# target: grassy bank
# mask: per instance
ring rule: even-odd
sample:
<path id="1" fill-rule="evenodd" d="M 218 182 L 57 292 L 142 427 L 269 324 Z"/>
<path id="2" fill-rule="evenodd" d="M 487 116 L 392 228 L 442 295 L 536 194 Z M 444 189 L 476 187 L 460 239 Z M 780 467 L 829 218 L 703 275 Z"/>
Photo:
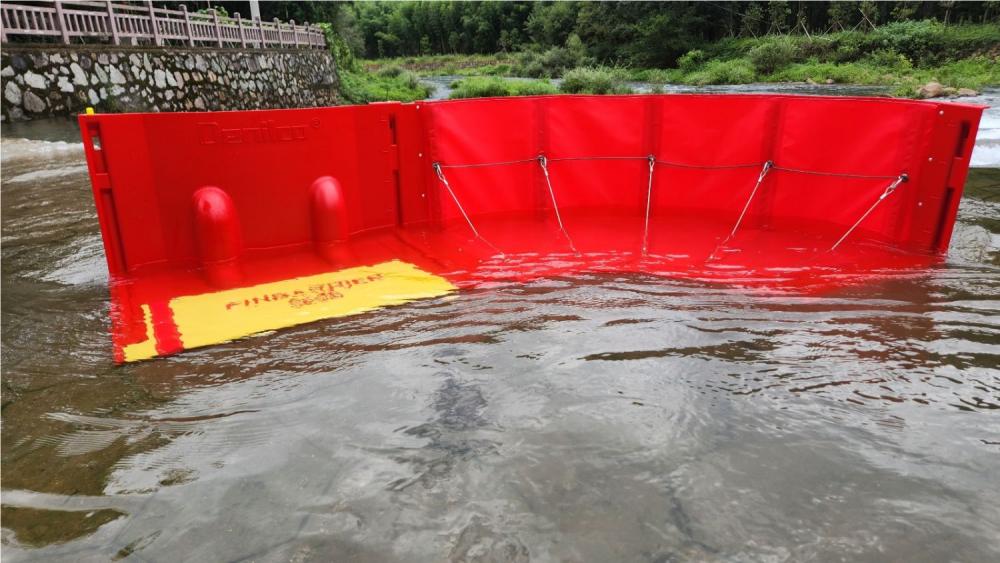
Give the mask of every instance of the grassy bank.
<path id="1" fill-rule="evenodd" d="M 337 65 L 339 82 L 339 93 L 342 103 L 351 104 L 363 104 L 373 102 L 390 100 L 408 102 L 424 99 L 430 95 L 432 89 L 420 83 L 416 74 L 399 66 L 393 66 L 372 71 L 363 66 L 341 35 L 335 32 L 331 24 L 322 23 L 318 26 L 324 31 L 330 51 Z"/>
<path id="2" fill-rule="evenodd" d="M 696 85 L 783 82 L 811 82 L 885 86 L 896 96 L 916 96 L 920 85 L 936 80 L 948 87 L 977 89 L 1000 84 L 1000 26 L 993 24 L 946 25 L 932 21 L 907 21 L 887 25 L 868 32 L 848 31 L 818 35 L 772 35 L 755 38 L 726 39 L 691 50 L 679 58 L 675 68 L 638 68 L 619 65 L 598 66 L 578 37 L 571 36 L 563 47 L 488 56 L 437 55 L 365 61 L 362 68 L 377 76 L 389 69 L 400 69 L 420 75 L 513 76 L 536 78 L 562 78 L 571 83 L 561 91 L 573 92 L 616 93 L 627 91 L 624 81 Z M 474 83 L 478 88 L 489 83 L 488 91 L 498 91 L 497 81 Z"/>
<path id="3" fill-rule="evenodd" d="M 368 60 L 362 62 L 363 69 L 369 72 L 377 72 L 384 69 L 398 67 L 422 76 L 516 76 L 517 61 L 513 55 L 504 53 L 493 55 L 435 55 L 400 57 Z"/>
<path id="4" fill-rule="evenodd" d="M 407 102 L 425 99 L 431 94 L 431 88 L 420 83 L 417 75 L 412 72 L 395 67 L 389 67 L 377 72 L 353 71 L 340 71 L 340 94 L 345 103 L 358 104 L 389 100 Z"/>

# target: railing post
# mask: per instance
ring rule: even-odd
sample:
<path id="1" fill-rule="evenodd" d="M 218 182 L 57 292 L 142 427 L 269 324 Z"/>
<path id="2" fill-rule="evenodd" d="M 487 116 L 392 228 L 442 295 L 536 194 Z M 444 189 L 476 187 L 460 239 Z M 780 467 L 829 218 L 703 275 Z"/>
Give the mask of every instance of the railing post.
<path id="1" fill-rule="evenodd" d="M 217 47 L 223 47 L 223 42 L 220 24 L 219 23 L 218 12 L 214 9 L 212 9 L 213 19 L 214 23 L 214 27 L 217 40 Z"/>
<path id="2" fill-rule="evenodd" d="M 260 41 L 259 48 L 266 48 L 266 42 L 263 28 L 261 19 L 258 16 L 255 20 Z"/>
<path id="3" fill-rule="evenodd" d="M 112 1 L 109 0 L 107 4 L 107 12 L 109 20 L 109 28 L 112 34 L 113 44 L 118 45 L 120 44 L 120 39 L 119 35 Z"/>
<path id="4" fill-rule="evenodd" d="M 277 17 L 273 19 L 274 23 L 276 27 L 277 31 L 279 46 L 284 46 L 283 38 L 283 34 L 280 23 Z"/>
<path id="5" fill-rule="evenodd" d="M 294 20 L 293 18 L 290 22 L 291 27 L 293 34 L 293 42 L 294 46 L 298 47 L 298 37 L 296 25 Z"/>
<path id="6" fill-rule="evenodd" d="M 180 8 L 183 13 L 188 45 L 192 47 L 195 45 L 194 38 L 192 32 L 190 20 L 190 15 L 185 4 L 181 4 Z"/>
<path id="7" fill-rule="evenodd" d="M 235 15 L 236 24 L 238 28 L 239 33 L 239 37 L 242 47 L 246 47 L 246 42 L 240 13 L 236 12 Z"/>
<path id="8" fill-rule="evenodd" d="M 153 36 L 154 44 L 158 46 L 161 45 L 161 40 L 159 34 L 158 26 L 152 0 L 146 0 L 146 3 L 149 15 L 151 26 Z"/>
<path id="9" fill-rule="evenodd" d="M 69 44 L 70 42 L 68 31 L 66 27 L 66 23 L 61 0 L 56 0 L 54 4 L 55 4 L 56 15 L 58 20 L 62 40 L 64 44 Z M 3 40 L 6 41 L 6 35 Z"/>

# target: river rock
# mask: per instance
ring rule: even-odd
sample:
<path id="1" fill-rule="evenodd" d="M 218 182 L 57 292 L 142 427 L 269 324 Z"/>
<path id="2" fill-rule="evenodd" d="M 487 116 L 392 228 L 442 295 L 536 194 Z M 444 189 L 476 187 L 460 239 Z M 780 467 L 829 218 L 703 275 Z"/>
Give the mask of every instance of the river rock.
<path id="1" fill-rule="evenodd" d="M 4 90 L 4 96 L 12 105 L 17 106 L 21 104 L 22 98 L 21 92 L 17 85 L 12 81 L 7 81 Z"/>
<path id="2" fill-rule="evenodd" d="M 24 108 L 30 112 L 37 113 L 45 111 L 46 107 L 44 100 L 32 92 L 29 91 L 24 94 L 23 104 Z"/>
<path id="3" fill-rule="evenodd" d="M 162 89 L 166 87 L 166 73 L 160 69 L 156 69 L 154 72 L 154 81 L 157 88 Z"/>
<path id="4" fill-rule="evenodd" d="M 47 82 L 45 78 L 41 75 L 35 73 L 31 71 L 27 71 L 24 75 L 24 79 L 26 84 L 31 87 L 37 89 L 43 89 L 47 86 Z"/>
<path id="5" fill-rule="evenodd" d="M 87 76 L 83 69 L 82 69 L 80 65 L 74 62 L 70 65 L 70 69 L 73 75 L 73 83 L 80 86 L 88 86 L 88 81 Z"/>
<path id="6" fill-rule="evenodd" d="M 57 83 L 58 88 L 61 92 L 70 93 L 74 91 L 74 87 L 66 76 L 60 76 Z"/>
<path id="7" fill-rule="evenodd" d="M 967 88 L 958 88 L 956 95 L 962 97 L 974 96 L 978 96 L 979 92 L 973 89 Z"/>
<path id="8" fill-rule="evenodd" d="M 89 102 L 90 100 L 91 105 L 96 105 L 100 102 L 100 98 L 98 94 L 93 88 L 88 91 Z"/>
<path id="9" fill-rule="evenodd" d="M 15 54 L 11 58 L 10 62 L 16 72 L 23 72 L 28 68 L 28 64 L 26 58 L 20 55 Z"/>
<path id="10" fill-rule="evenodd" d="M 109 71 L 109 77 L 112 84 L 125 84 L 127 81 L 123 74 L 118 70 L 116 66 L 110 66 Z"/>
<path id="11" fill-rule="evenodd" d="M 921 98 L 936 98 L 945 95 L 943 86 L 939 82 L 931 81 L 919 88 L 916 93 Z"/>

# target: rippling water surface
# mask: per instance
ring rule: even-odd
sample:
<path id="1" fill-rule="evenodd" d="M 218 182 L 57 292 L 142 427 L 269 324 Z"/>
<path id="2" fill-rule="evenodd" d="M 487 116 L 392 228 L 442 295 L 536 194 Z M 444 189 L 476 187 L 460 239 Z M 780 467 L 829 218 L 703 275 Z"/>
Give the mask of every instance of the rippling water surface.
<path id="1" fill-rule="evenodd" d="M 919 275 L 879 280 L 824 296 L 750 295 L 727 287 L 640 276 L 593 275 L 484 289 L 346 319 L 322 322 L 116 369 L 110 362 L 107 278 L 82 152 L 69 123 L 5 127 L 2 168 L 3 549 L 5 560 L 103 560 L 131 556 L 134 560 L 577 561 L 800 561 L 804 560 L 997 561 L 1000 549 L 1000 168 L 978 168 L 970 176 L 948 264 Z M 991 110 L 974 157 L 979 164 L 997 167 L 998 120 Z"/>

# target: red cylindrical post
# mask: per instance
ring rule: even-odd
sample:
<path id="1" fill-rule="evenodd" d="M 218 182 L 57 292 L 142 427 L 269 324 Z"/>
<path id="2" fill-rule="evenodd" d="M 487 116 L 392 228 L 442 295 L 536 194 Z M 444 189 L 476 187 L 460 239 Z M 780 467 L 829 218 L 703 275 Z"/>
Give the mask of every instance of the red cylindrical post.
<path id="1" fill-rule="evenodd" d="M 341 243 L 348 239 L 348 216 L 344 191 L 339 182 L 331 176 L 322 176 L 314 181 L 310 188 L 310 193 L 313 239 L 318 253 L 329 261 L 335 262 L 341 262 L 347 257 L 343 255 Z"/>
<path id="2" fill-rule="evenodd" d="M 192 196 L 194 216 L 195 238 L 202 267 L 209 282 L 218 287 L 231 287 L 238 284 L 242 278 L 239 261 L 242 250 L 242 237 L 238 216 L 232 200 L 224 190 L 214 186 L 207 186 L 199 189 Z"/>

